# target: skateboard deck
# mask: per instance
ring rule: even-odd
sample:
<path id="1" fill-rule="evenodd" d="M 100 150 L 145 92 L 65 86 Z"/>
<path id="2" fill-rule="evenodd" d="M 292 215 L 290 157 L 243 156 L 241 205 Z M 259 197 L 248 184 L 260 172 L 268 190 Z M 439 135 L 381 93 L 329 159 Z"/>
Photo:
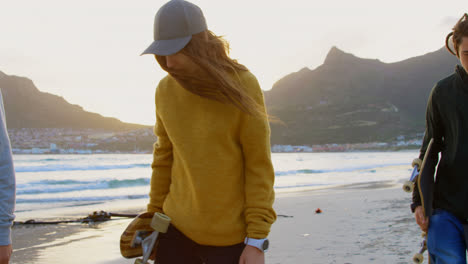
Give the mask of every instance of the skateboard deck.
<path id="1" fill-rule="evenodd" d="M 435 171 L 438 159 L 438 152 L 434 150 L 433 143 L 433 139 L 431 139 L 428 146 L 422 163 L 421 168 L 420 174 L 417 181 L 418 182 L 419 192 L 421 199 L 424 215 L 426 217 L 430 217 L 432 214 L 432 208 L 434 189 L 434 179 Z"/>
<path id="2" fill-rule="evenodd" d="M 144 256 L 144 261 L 137 263 L 145 263 L 148 259 L 149 256 L 154 247 L 158 234 L 167 232 L 171 219 L 164 214 L 151 212 L 144 212 L 146 213 L 139 214 L 128 226 L 122 234 L 120 240 L 120 251 L 122 256 L 126 258 L 132 258 Z"/>
<path id="3" fill-rule="evenodd" d="M 432 214 L 433 206 L 434 184 L 435 183 L 434 178 L 436 168 L 438 159 L 438 154 L 437 150 L 433 147 L 433 139 L 431 139 L 429 143 L 422 162 L 419 174 L 416 181 L 418 186 L 420 196 L 423 210 L 424 217 L 429 218 Z M 422 243 L 420 252 L 413 257 L 414 263 L 422 263 L 424 259 L 422 255 L 427 248 L 427 234 L 423 231 L 422 235 L 424 239 Z M 430 257 L 429 262 L 430 264 Z"/>

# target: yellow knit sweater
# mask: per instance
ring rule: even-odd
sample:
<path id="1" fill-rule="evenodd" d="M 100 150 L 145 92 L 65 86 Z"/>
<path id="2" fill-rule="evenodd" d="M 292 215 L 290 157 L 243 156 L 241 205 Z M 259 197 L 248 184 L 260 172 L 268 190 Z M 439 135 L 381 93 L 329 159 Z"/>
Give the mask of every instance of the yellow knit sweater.
<path id="1" fill-rule="evenodd" d="M 154 155 L 148 211 L 163 212 L 171 217 L 173 225 L 192 240 L 202 245 L 225 246 L 241 243 L 246 236 L 259 239 L 267 237 L 271 225 L 276 219 L 276 214 L 272 207 L 274 199 L 274 172 L 270 155 L 270 128 L 266 118 L 256 118 L 241 111 L 232 105 L 226 104 L 203 98 L 188 91 L 182 87 L 169 75 L 160 81 L 156 93 L 156 120 L 155 133 L 158 139 L 154 146 Z M 238 73 L 248 94 L 264 108 L 263 95 L 255 76 L 247 71 Z"/>

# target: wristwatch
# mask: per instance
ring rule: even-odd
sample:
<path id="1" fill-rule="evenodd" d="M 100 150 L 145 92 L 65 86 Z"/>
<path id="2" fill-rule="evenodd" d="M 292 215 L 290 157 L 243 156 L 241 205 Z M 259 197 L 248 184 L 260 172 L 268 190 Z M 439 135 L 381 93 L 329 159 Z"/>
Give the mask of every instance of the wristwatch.
<path id="1" fill-rule="evenodd" d="M 266 253 L 269 247 L 269 240 L 265 238 L 266 239 L 255 239 L 246 237 L 244 242 L 247 246 L 248 245 L 258 248 L 261 251 Z"/>

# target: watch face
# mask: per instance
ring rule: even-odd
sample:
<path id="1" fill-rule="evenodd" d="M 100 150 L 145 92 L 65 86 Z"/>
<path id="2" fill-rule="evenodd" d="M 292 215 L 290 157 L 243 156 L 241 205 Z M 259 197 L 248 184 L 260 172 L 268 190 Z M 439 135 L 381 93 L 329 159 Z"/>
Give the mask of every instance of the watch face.
<path id="1" fill-rule="evenodd" d="M 267 240 L 269 239 L 265 240 L 262 246 L 263 250 L 267 250 L 269 246 L 269 240 Z"/>

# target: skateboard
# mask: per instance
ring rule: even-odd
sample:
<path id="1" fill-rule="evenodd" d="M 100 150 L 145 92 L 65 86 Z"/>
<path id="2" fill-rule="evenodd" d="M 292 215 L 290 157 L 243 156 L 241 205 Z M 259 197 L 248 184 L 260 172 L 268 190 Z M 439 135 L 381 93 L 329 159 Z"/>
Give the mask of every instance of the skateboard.
<path id="1" fill-rule="evenodd" d="M 431 139 L 429 143 L 422 162 L 419 174 L 416 178 L 416 182 L 418 186 L 420 196 L 424 215 L 424 217 L 430 217 L 432 214 L 433 199 L 434 189 L 434 177 L 438 159 L 438 153 L 433 146 L 433 139 Z M 413 260 L 414 263 L 422 263 L 424 259 L 423 254 L 427 249 L 427 234 L 423 231 L 422 235 L 424 239 L 421 245 L 421 249 L 418 253 L 414 255 Z"/>
<path id="2" fill-rule="evenodd" d="M 171 221 L 169 217 L 160 213 L 146 212 L 139 215 L 132 221 L 121 235 L 120 244 L 120 251 L 122 256 L 126 258 L 134 258 L 142 256 L 144 258 L 135 260 L 135 264 L 147 264 L 147 262 L 152 253 L 158 237 L 158 233 L 166 233 Z"/>

